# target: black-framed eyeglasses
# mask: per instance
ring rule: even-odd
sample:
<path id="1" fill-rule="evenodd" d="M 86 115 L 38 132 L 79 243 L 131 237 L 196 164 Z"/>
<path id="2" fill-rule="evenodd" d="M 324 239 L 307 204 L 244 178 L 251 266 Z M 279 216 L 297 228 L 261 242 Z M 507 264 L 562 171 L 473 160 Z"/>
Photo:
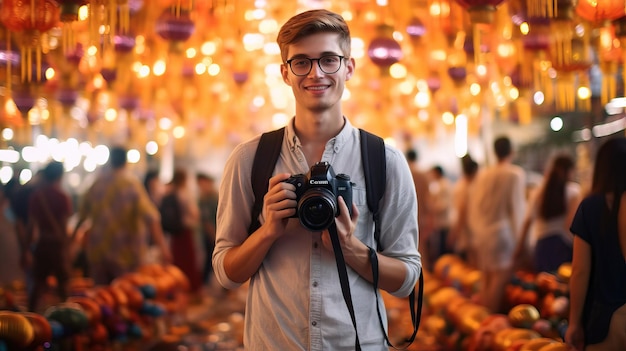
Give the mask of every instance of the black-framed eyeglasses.
<path id="1" fill-rule="evenodd" d="M 293 74 L 297 76 L 304 76 L 309 74 L 311 70 L 313 65 L 313 61 L 317 61 L 319 67 L 323 73 L 328 74 L 332 74 L 337 72 L 341 68 L 341 63 L 345 57 L 340 55 L 325 55 L 318 58 L 307 58 L 303 57 L 293 58 L 285 62 L 290 66 L 290 68 Z"/>

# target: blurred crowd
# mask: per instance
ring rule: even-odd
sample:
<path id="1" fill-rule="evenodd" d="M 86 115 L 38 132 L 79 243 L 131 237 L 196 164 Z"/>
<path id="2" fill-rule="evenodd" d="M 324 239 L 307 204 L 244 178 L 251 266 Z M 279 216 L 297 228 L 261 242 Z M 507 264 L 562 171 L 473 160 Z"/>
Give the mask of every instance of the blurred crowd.
<path id="1" fill-rule="evenodd" d="M 61 300 L 68 296 L 67 285 L 72 276 L 89 277 L 96 285 L 105 284 L 145 263 L 163 262 L 177 265 L 190 280 L 192 299 L 200 300 L 207 291 L 214 291 L 211 258 L 215 242 L 215 231 L 218 197 L 217 180 L 208 174 L 190 172 L 183 168 L 175 168 L 170 181 L 164 182 L 159 169 L 148 170 L 141 178 L 127 170 L 126 149 L 112 148 L 109 163 L 75 203 L 62 186 L 64 172 L 62 163 L 51 161 L 25 185 L 14 179 L 3 186 L 0 243 L 0 287 L 19 281 L 26 282 L 29 311 L 41 310 L 41 293 L 50 286 L 50 276 L 54 278 L 55 292 Z M 492 147 L 497 160 L 493 165 L 479 165 L 469 154 L 459 159 L 461 174 L 452 178 L 441 165 L 421 168 L 417 150 L 408 150 L 405 155 L 412 170 L 417 194 L 420 237 L 419 247 L 425 269 L 431 271 L 438 258 L 445 254 L 455 254 L 482 272 L 481 293 L 475 298 L 494 311 L 501 310 L 505 284 L 510 281 L 515 270 L 523 269 L 534 272 L 555 272 L 562 263 L 571 262 L 573 237 L 568 228 L 585 193 L 577 178 L 575 155 L 559 152 L 544 164 L 545 171 L 539 183 L 530 183 L 525 169 L 515 164 L 515 147 L 507 136 L 495 139 Z"/>
<path id="2" fill-rule="evenodd" d="M 19 285 L 24 287 L 28 311 L 41 312 L 47 307 L 44 295 L 51 295 L 63 302 L 68 296 L 72 278 L 88 279 L 95 285 L 106 285 L 126 273 L 135 271 L 142 265 L 152 263 L 172 263 L 186 274 L 190 284 L 190 302 L 201 303 L 203 296 L 214 291 L 221 294 L 221 289 L 215 289 L 212 280 L 211 258 L 215 240 L 215 226 L 218 199 L 217 182 L 211 175 L 190 171 L 184 168 L 176 168 L 168 181 L 164 179 L 159 169 L 151 169 L 141 177 L 127 168 L 127 149 L 114 146 L 110 151 L 109 161 L 86 190 L 75 201 L 63 186 L 63 163 L 51 161 L 35 174 L 32 179 L 22 185 L 16 177 L 2 187 L 0 226 L 0 288 Z M 175 218 L 176 227 L 164 222 L 167 218 Z"/>

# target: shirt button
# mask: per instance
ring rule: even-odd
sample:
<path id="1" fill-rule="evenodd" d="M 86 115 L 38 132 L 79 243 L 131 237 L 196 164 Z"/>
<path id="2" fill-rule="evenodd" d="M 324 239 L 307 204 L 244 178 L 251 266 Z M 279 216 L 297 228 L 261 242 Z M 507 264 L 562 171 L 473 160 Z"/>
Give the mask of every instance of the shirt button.
<path id="1" fill-rule="evenodd" d="M 318 286 L 318 282 L 316 281 L 314 281 L 312 285 L 314 286 L 312 287 L 317 287 Z"/>
<path id="2" fill-rule="evenodd" d="M 318 248 L 318 244 L 319 243 L 315 242 L 314 241 L 313 246 L 316 250 Z"/>
<path id="3" fill-rule="evenodd" d="M 317 324 L 316 320 L 315 322 L 314 320 L 312 323 L 312 326 L 316 326 Z"/>

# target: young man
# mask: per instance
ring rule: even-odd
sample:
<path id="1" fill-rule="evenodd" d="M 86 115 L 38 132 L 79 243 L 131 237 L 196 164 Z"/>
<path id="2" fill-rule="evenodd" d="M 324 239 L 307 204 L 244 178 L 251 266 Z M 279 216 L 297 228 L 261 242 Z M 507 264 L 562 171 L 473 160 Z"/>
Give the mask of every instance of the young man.
<path id="1" fill-rule="evenodd" d="M 247 229 L 252 221 L 251 210 L 254 200 L 250 177 L 252 165 L 259 137 L 237 146 L 226 163 L 219 196 L 216 249 L 213 258 L 216 277 L 224 287 L 235 288 L 248 281 L 249 285 L 245 321 L 244 343 L 247 350 L 355 350 L 354 328 L 343 297 L 329 231 L 311 232 L 301 225 L 295 216 L 297 203 L 294 185 L 285 182 L 292 174 L 307 173 L 315 163 L 326 160 L 337 174 L 343 173 L 350 176 L 353 183 L 352 216 L 342 198 L 338 199 L 340 215 L 335 219 L 337 233 L 346 263 L 361 350 L 387 350 L 377 314 L 368 246 L 375 248 L 373 219 L 367 207 L 364 176 L 361 160 L 359 132 L 342 113 L 341 99 L 345 83 L 354 73 L 355 61 L 350 55 L 350 36 L 348 26 L 340 15 L 324 10 L 311 10 L 292 17 L 280 30 L 277 40 L 281 50 L 283 81 L 292 87 L 296 102 L 295 116 L 286 127 L 280 155 L 264 199 L 260 228 L 249 235 Z M 409 296 L 421 273 L 421 262 L 417 247 L 417 201 L 409 167 L 402 153 L 386 145 L 386 189 L 381 204 L 381 251 L 377 253 L 379 264 L 379 287 L 397 296 Z M 382 318 L 386 321 L 383 301 L 379 294 Z"/>

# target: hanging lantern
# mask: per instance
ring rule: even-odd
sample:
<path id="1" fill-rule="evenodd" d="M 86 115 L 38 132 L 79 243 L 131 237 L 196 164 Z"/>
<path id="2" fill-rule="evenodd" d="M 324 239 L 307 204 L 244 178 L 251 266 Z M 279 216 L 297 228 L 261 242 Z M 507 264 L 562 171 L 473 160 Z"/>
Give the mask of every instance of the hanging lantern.
<path id="1" fill-rule="evenodd" d="M 470 16 L 471 22 L 477 24 L 491 24 L 494 19 L 494 15 L 498 7 L 505 0 L 456 0 L 460 5 L 467 10 Z"/>
<path id="2" fill-rule="evenodd" d="M 399 43 L 392 38 L 393 27 L 386 25 L 380 25 L 378 28 L 378 36 L 371 41 L 368 47 L 368 56 L 374 64 L 382 68 L 387 68 L 393 64 L 399 62 L 403 55 L 401 47 Z"/>
<path id="3" fill-rule="evenodd" d="M 239 85 L 241 85 L 248 81 L 249 77 L 249 73 L 246 71 L 237 71 L 232 73 L 233 80 Z"/>
<path id="4" fill-rule="evenodd" d="M 554 14 L 554 18 L 550 21 L 550 29 L 552 40 L 550 50 L 550 58 L 552 63 L 552 67 L 556 70 L 558 78 L 556 80 L 556 104 L 557 110 L 562 111 L 587 110 L 590 106 L 589 100 L 579 102 L 577 107 L 577 89 L 580 79 L 576 79 L 580 72 L 586 71 L 591 65 L 591 60 L 589 53 L 589 35 L 586 33 L 580 34 L 576 33 L 575 27 L 580 24 L 574 22 L 575 8 L 575 0 L 560 0 Z"/>
<path id="5" fill-rule="evenodd" d="M 599 65 L 603 76 L 601 94 L 601 103 L 606 104 L 611 98 L 616 96 L 616 86 L 617 62 L 619 59 L 619 50 L 615 45 L 615 30 L 610 21 L 615 20 L 625 15 L 625 0 L 579 0 L 575 9 L 577 14 L 582 18 L 588 21 L 593 25 L 600 27 L 599 45 L 597 49 L 599 58 Z"/>
<path id="6" fill-rule="evenodd" d="M 115 52 L 124 54 L 132 52 L 136 45 L 136 39 L 134 35 L 128 34 L 119 34 L 114 37 L 114 46 Z"/>
<path id="7" fill-rule="evenodd" d="M 476 49 L 482 47 L 482 37 L 483 27 L 493 23 L 498 4 L 499 5 L 505 0 L 456 0 L 468 12 L 472 26 L 472 34 L 474 50 L 474 62 L 478 65 L 483 63 L 481 51 L 482 50 Z"/>
<path id="8" fill-rule="evenodd" d="M 67 87 L 63 87 L 65 88 L 60 88 L 57 92 L 55 96 L 56 100 L 65 108 L 68 108 L 74 106 L 79 96 L 79 92 L 75 89 Z"/>
<path id="9" fill-rule="evenodd" d="M 117 78 L 117 69 L 115 68 L 107 68 L 105 67 L 100 70 L 101 77 L 106 81 L 109 86 L 115 82 Z"/>
<path id="10" fill-rule="evenodd" d="M 592 23 L 600 23 L 604 21 L 613 21 L 625 15 L 625 0 L 579 0 L 575 10 L 580 17 Z"/>
<path id="11" fill-rule="evenodd" d="M 76 45 L 76 40 L 74 31 L 72 27 L 74 22 L 79 21 L 79 10 L 81 6 L 87 5 L 88 1 L 86 0 L 59 0 L 60 14 L 60 19 L 63 24 L 62 29 L 62 42 L 64 51 L 68 51 Z"/>
<path id="12" fill-rule="evenodd" d="M 426 28 L 424 24 L 419 18 L 415 17 L 413 17 L 409 22 L 406 28 L 406 31 L 409 36 L 413 39 L 419 39 L 423 37 L 426 33 Z"/>
<path id="13" fill-rule="evenodd" d="M 34 94 L 28 89 L 20 89 L 13 92 L 12 98 L 17 108 L 21 114 L 24 119 L 28 118 L 28 114 L 31 109 L 35 106 L 36 102 L 36 98 Z"/>
<path id="14" fill-rule="evenodd" d="M 0 21 L 11 31 L 21 34 L 20 46 L 21 68 L 21 76 L 23 81 L 31 81 L 33 77 L 32 72 L 30 68 L 33 63 L 33 50 L 35 53 L 35 61 L 36 67 L 40 67 L 42 58 L 42 53 L 40 36 L 55 26 L 59 18 L 60 13 L 60 9 L 57 2 L 53 0 L 32 0 L 28 1 L 14 0 L 3 0 L 0 9 Z M 37 68 L 36 72 L 37 81 L 41 79 L 41 69 Z"/>
<path id="15" fill-rule="evenodd" d="M 170 8 L 165 10 L 159 17 L 156 22 L 155 29 L 156 33 L 162 38 L 169 41 L 174 45 L 188 40 L 192 36 L 195 31 L 195 24 L 190 17 L 190 11 L 182 10 L 174 8 Z"/>

